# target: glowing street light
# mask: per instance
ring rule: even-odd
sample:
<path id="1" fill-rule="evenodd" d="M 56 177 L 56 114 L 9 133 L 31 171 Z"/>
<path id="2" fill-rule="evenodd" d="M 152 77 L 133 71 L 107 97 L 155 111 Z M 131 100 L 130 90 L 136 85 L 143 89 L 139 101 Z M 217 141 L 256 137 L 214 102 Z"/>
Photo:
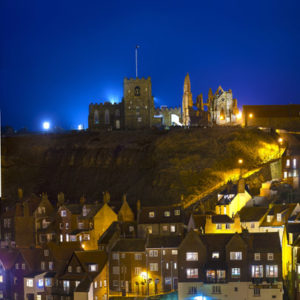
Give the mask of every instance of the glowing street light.
<path id="1" fill-rule="evenodd" d="M 239 159 L 238 162 L 240 165 L 243 164 L 243 159 Z"/>
<path id="2" fill-rule="evenodd" d="M 281 136 L 278 140 L 278 141 L 281 145 L 283 142 L 283 138 Z"/>
<path id="3" fill-rule="evenodd" d="M 236 116 L 237 120 L 241 120 L 242 118 L 242 114 L 240 111 Z"/>
<path id="4" fill-rule="evenodd" d="M 242 169 L 243 159 L 239 158 L 241 159 L 238 159 L 238 163 L 240 166 L 240 179 L 242 176 Z"/>
<path id="5" fill-rule="evenodd" d="M 83 130 L 83 124 L 79 124 L 77 128 L 79 131 Z"/>
<path id="6" fill-rule="evenodd" d="M 250 120 L 251 119 L 254 117 L 253 113 L 250 113 L 249 116 Z"/>
<path id="7" fill-rule="evenodd" d="M 43 123 L 43 129 L 45 130 L 49 130 L 50 128 L 50 122 L 46 121 L 44 122 Z"/>

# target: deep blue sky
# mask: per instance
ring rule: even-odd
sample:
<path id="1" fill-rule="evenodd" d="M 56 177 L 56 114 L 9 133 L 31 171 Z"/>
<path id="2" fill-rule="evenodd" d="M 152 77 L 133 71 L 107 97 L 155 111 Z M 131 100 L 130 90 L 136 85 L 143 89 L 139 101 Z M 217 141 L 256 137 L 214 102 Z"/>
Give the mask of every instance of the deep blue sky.
<path id="1" fill-rule="evenodd" d="M 215 91 L 220 84 L 225 89 L 232 89 L 240 107 L 244 104 L 274 104 L 299 103 L 300 63 L 300 20 L 299 15 L 300 1 L 275 0 L 243 1 L 223 1 L 205 0 L 187 1 L 141 0 L 137 1 L 65 0 L 22 0 L 0 0 L 0 38 L 1 42 L 0 87 L 0 105 L 2 112 L 2 123 L 13 126 L 17 129 L 24 126 L 33 130 L 40 129 L 41 120 L 48 119 L 53 124 L 67 128 L 75 127 L 80 123 L 87 125 L 88 109 L 89 103 L 116 99 L 121 100 L 123 78 L 135 76 L 134 51 L 136 43 L 141 46 L 139 54 L 139 75 L 152 77 L 152 89 L 158 105 L 179 106 L 181 102 L 183 83 L 186 72 L 190 73 L 193 97 L 202 92 L 206 98 L 210 86 Z"/>

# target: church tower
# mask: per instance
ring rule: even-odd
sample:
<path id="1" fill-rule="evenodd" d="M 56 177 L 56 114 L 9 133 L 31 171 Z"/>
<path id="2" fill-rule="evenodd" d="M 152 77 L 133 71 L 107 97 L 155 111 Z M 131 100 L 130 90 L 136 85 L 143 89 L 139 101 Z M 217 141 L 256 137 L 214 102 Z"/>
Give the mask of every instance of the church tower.
<path id="1" fill-rule="evenodd" d="M 124 80 L 124 87 L 123 92 L 125 126 L 126 129 L 135 129 L 150 128 L 152 125 L 152 121 L 154 113 L 154 99 L 152 95 L 152 88 L 151 79 L 149 76 L 147 79 L 143 78 L 127 79 L 126 77 Z"/>
<path id="2" fill-rule="evenodd" d="M 187 74 L 184 81 L 184 90 L 182 102 L 182 113 L 183 125 L 185 126 L 189 126 L 190 122 L 190 120 L 189 109 L 193 107 L 193 103 L 191 90 L 191 86 L 189 74 L 187 72 Z"/>

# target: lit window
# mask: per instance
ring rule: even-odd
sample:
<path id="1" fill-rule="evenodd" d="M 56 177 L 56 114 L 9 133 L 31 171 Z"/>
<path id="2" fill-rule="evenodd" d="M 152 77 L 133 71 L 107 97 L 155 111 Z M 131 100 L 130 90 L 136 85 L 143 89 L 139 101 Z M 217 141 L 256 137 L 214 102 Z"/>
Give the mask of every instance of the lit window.
<path id="1" fill-rule="evenodd" d="M 227 208 L 228 207 L 224 206 L 224 214 L 226 214 L 227 210 Z"/>
<path id="2" fill-rule="evenodd" d="M 102 286 L 102 281 L 100 279 L 99 284 L 100 289 Z"/>
<path id="3" fill-rule="evenodd" d="M 63 242 L 63 236 L 64 235 L 60 234 L 60 242 Z"/>
<path id="4" fill-rule="evenodd" d="M 177 268 L 177 264 L 178 263 L 174 262 L 173 266 L 176 271 Z"/>
<path id="5" fill-rule="evenodd" d="M 230 229 L 231 228 L 231 224 L 230 223 L 226 223 L 226 229 Z"/>
<path id="6" fill-rule="evenodd" d="M 52 286 L 52 282 L 51 278 L 45 278 L 45 286 L 47 287 L 51 287 Z"/>
<path id="7" fill-rule="evenodd" d="M 164 211 L 164 216 L 166 217 L 170 217 L 170 211 Z"/>
<path id="8" fill-rule="evenodd" d="M 179 216 L 180 215 L 180 211 L 181 210 L 178 209 L 174 210 L 174 214 L 175 216 Z"/>
<path id="9" fill-rule="evenodd" d="M 108 286 L 107 285 L 107 281 L 105 279 L 103 282 L 104 287 Z"/>
<path id="10" fill-rule="evenodd" d="M 232 277 L 240 277 L 240 268 L 233 268 L 232 267 L 231 272 Z"/>
<path id="11" fill-rule="evenodd" d="M 293 168 L 296 168 L 297 161 L 294 157 L 293 162 Z"/>
<path id="12" fill-rule="evenodd" d="M 69 223 L 66 223 L 65 225 L 65 229 L 68 230 L 69 228 Z"/>
<path id="13" fill-rule="evenodd" d="M 19 268 L 19 264 L 17 264 L 19 263 L 15 264 L 15 269 L 18 270 Z"/>
<path id="14" fill-rule="evenodd" d="M 98 265 L 96 264 L 93 264 L 89 265 L 89 271 L 92 272 L 96 272 L 98 268 Z"/>
<path id="15" fill-rule="evenodd" d="M 135 260 L 142 260 L 142 255 L 143 254 L 137 253 L 134 254 Z"/>
<path id="16" fill-rule="evenodd" d="M 261 265 L 252 265 L 252 277 L 255 278 L 262 278 L 263 276 L 263 266 Z"/>
<path id="17" fill-rule="evenodd" d="M 219 252 L 213 252 L 212 255 L 212 259 L 219 259 Z"/>
<path id="18" fill-rule="evenodd" d="M 287 159 L 286 162 L 286 167 L 290 167 L 290 159 Z"/>
<path id="19" fill-rule="evenodd" d="M 268 223 L 271 222 L 272 216 L 268 215 L 267 216 L 267 221 Z"/>
<path id="20" fill-rule="evenodd" d="M 150 250 L 149 252 L 149 256 L 152 257 L 158 257 L 158 250 Z"/>
<path id="21" fill-rule="evenodd" d="M 64 223 L 60 223 L 59 225 L 60 229 L 63 229 L 64 227 Z"/>
<path id="22" fill-rule="evenodd" d="M 167 261 L 166 265 L 166 269 L 169 269 L 169 263 Z"/>
<path id="23" fill-rule="evenodd" d="M 97 288 L 98 286 L 97 281 L 94 281 L 94 288 Z"/>
<path id="24" fill-rule="evenodd" d="M 198 252 L 187 252 L 186 255 L 186 260 L 189 261 L 198 261 Z"/>
<path id="25" fill-rule="evenodd" d="M 40 288 L 44 286 L 44 280 L 43 279 L 39 279 L 38 282 L 38 287 Z"/>
<path id="26" fill-rule="evenodd" d="M 284 171 L 284 177 L 286 180 L 287 176 L 287 171 Z"/>
<path id="27" fill-rule="evenodd" d="M 49 251 L 50 250 L 46 249 L 44 251 L 44 256 L 49 256 Z"/>
<path id="28" fill-rule="evenodd" d="M 26 284 L 27 287 L 33 287 L 33 279 L 27 279 Z"/>
<path id="29" fill-rule="evenodd" d="M 117 275 L 120 274 L 120 270 L 119 266 L 113 266 L 113 271 L 112 269 L 113 273 L 113 274 Z"/>
<path id="30" fill-rule="evenodd" d="M 133 232 L 134 231 L 134 227 L 133 226 L 129 226 L 129 232 Z"/>
<path id="31" fill-rule="evenodd" d="M 76 272 L 79 273 L 81 272 L 81 267 L 79 266 L 76 267 Z"/>
<path id="32" fill-rule="evenodd" d="M 115 260 L 119 260 L 119 253 L 115 252 L 113 253 L 112 254 L 112 259 Z"/>
<path id="33" fill-rule="evenodd" d="M 254 259 L 255 261 L 259 261 L 260 259 L 260 253 L 255 253 L 254 255 Z"/>
<path id="34" fill-rule="evenodd" d="M 242 260 L 242 252 L 230 252 L 230 260 Z"/>
<path id="35" fill-rule="evenodd" d="M 72 271 L 72 266 L 68 266 L 68 272 L 71 273 Z"/>
<path id="36" fill-rule="evenodd" d="M 158 271 L 158 263 L 151 263 L 149 264 L 150 270 L 151 271 Z"/>
<path id="37" fill-rule="evenodd" d="M 166 255 L 166 250 L 162 250 L 162 254 L 165 255 Z"/>
<path id="38" fill-rule="evenodd" d="M 75 281 L 75 287 L 77 287 L 80 283 L 80 281 Z"/>
<path id="39" fill-rule="evenodd" d="M 121 258 L 124 259 L 125 257 L 125 253 L 121 253 Z"/>
<path id="40" fill-rule="evenodd" d="M 267 260 L 272 261 L 274 258 L 274 254 L 272 253 L 268 253 L 267 256 Z"/>
<path id="41" fill-rule="evenodd" d="M 156 212 L 153 211 L 149 212 L 149 216 L 150 218 L 154 218 L 155 217 L 155 213 Z"/>
<path id="42" fill-rule="evenodd" d="M 141 271 L 141 267 L 135 267 L 135 275 L 140 275 Z"/>
<path id="43" fill-rule="evenodd" d="M 146 231 L 150 234 L 152 234 L 152 226 L 147 226 L 146 229 Z"/>
<path id="44" fill-rule="evenodd" d="M 222 229 L 222 224 L 216 224 L 216 229 Z"/>
<path id="45" fill-rule="evenodd" d="M 61 210 L 61 217 L 66 217 L 67 215 L 67 214 L 66 210 Z"/>
<path id="46" fill-rule="evenodd" d="M 170 225 L 170 232 L 176 232 L 176 226 L 174 225 Z"/>
<path id="47" fill-rule="evenodd" d="M 300 265 L 297 265 L 297 271 L 299 275 L 300 273 Z"/>
<path id="48" fill-rule="evenodd" d="M 187 271 L 186 272 L 187 278 L 198 278 L 198 269 L 196 268 L 189 268 L 185 270 Z"/>
<path id="49" fill-rule="evenodd" d="M 168 229 L 168 225 L 163 225 L 162 228 L 162 230 L 166 232 L 167 230 L 168 232 L 169 227 Z"/>
<path id="50" fill-rule="evenodd" d="M 279 277 L 278 276 L 278 266 L 276 265 L 266 265 L 266 277 L 273 278 Z"/>
<path id="51" fill-rule="evenodd" d="M 37 296 L 36 300 L 42 300 L 42 296 L 41 295 L 37 295 Z"/>
<path id="52" fill-rule="evenodd" d="M 281 214 L 279 212 L 277 215 L 277 221 L 280 222 L 281 222 Z"/>
<path id="53" fill-rule="evenodd" d="M 172 252 L 172 255 L 177 255 L 178 254 L 178 250 L 172 250 L 171 254 Z"/>
<path id="54" fill-rule="evenodd" d="M 45 270 L 46 266 L 44 261 L 42 261 L 41 264 L 41 270 Z"/>
<path id="55" fill-rule="evenodd" d="M 3 281 L 3 275 L 0 275 L 0 283 L 4 282 Z"/>
<path id="56" fill-rule="evenodd" d="M 49 261 L 49 270 L 53 270 L 54 268 L 54 263 L 51 261 Z"/>

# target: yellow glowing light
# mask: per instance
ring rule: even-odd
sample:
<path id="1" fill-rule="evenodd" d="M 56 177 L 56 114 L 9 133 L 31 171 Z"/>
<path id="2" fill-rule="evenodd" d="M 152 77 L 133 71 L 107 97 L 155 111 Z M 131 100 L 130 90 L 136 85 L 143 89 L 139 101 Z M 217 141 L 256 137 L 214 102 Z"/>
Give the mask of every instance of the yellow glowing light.
<path id="1" fill-rule="evenodd" d="M 239 159 L 238 162 L 240 164 L 244 163 L 243 162 L 243 159 Z"/>
<path id="2" fill-rule="evenodd" d="M 84 250 L 85 247 L 85 244 L 81 244 L 81 246 Z"/>
<path id="3" fill-rule="evenodd" d="M 147 272 L 141 272 L 140 276 L 144 279 L 147 279 Z"/>
<path id="4" fill-rule="evenodd" d="M 220 119 L 220 120 L 224 120 L 224 118 L 221 114 Z"/>
<path id="5" fill-rule="evenodd" d="M 238 120 L 242 119 L 242 113 L 240 111 L 236 116 L 236 117 Z"/>
<path id="6" fill-rule="evenodd" d="M 253 118 L 253 114 L 251 112 L 249 115 L 249 118 Z"/>
<path id="7" fill-rule="evenodd" d="M 283 140 L 284 139 L 280 137 L 278 140 L 279 143 L 282 144 Z"/>

